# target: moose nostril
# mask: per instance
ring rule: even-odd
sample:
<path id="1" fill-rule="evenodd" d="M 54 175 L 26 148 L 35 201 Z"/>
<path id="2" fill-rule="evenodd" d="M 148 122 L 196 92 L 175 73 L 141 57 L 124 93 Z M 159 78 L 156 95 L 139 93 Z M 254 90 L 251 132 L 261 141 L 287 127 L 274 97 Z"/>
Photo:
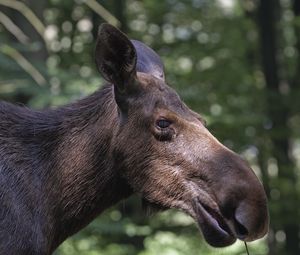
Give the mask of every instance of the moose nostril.
<path id="1" fill-rule="evenodd" d="M 267 233 L 268 227 L 268 219 L 267 208 L 260 204 L 255 207 L 251 203 L 243 201 L 239 205 L 235 211 L 233 218 L 233 222 L 237 237 L 242 240 L 247 241 L 252 241 L 262 237 Z"/>
<path id="2" fill-rule="evenodd" d="M 234 226 L 237 236 L 240 240 L 244 240 L 248 235 L 249 233 L 246 227 L 243 225 L 235 218 L 234 221 Z"/>

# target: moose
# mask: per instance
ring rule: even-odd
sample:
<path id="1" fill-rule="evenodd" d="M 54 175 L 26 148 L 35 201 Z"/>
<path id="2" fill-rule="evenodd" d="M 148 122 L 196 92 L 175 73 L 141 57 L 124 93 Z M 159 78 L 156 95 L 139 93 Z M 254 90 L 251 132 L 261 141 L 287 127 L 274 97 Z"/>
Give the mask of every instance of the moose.
<path id="1" fill-rule="evenodd" d="M 0 254 L 13 255 L 50 255 L 67 238 L 80 230 L 106 209 L 137 192 L 148 206 L 164 209 L 173 208 L 183 211 L 194 219 L 207 242 L 212 246 L 221 247 L 234 243 L 236 239 L 251 241 L 262 237 L 267 233 L 269 221 L 266 196 L 262 185 L 252 170 L 243 159 L 220 143 L 208 130 L 202 117 L 187 107 L 175 91 L 166 84 L 163 64 L 159 56 L 150 48 L 139 41 L 129 40 L 127 36 L 112 25 L 102 24 L 99 30 L 95 51 L 96 66 L 107 83 L 95 93 L 74 103 L 52 109 L 34 110 L 4 102 L 0 102 Z"/>

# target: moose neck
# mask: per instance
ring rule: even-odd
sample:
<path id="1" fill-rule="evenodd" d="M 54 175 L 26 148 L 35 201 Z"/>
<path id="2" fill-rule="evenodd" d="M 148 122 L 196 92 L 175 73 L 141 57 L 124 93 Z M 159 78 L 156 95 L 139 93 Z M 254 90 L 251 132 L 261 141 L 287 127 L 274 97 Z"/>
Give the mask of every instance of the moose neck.
<path id="1" fill-rule="evenodd" d="M 115 165 L 112 151 L 113 149 L 113 138 L 118 126 L 118 115 L 117 106 L 115 102 L 112 86 L 105 86 L 104 88 L 93 95 L 80 101 L 79 102 L 57 110 L 62 116 L 63 120 L 60 125 L 60 129 L 65 131 L 58 144 L 53 151 L 56 164 L 54 168 L 55 174 L 59 179 L 53 180 L 57 183 L 49 183 L 49 191 L 56 206 L 55 217 L 56 220 L 54 230 L 55 234 L 54 246 L 56 246 L 69 236 L 76 232 L 91 221 L 100 213 L 107 208 L 124 198 L 129 196 L 132 192 L 126 182 L 119 176 Z M 57 198 L 60 198 L 58 205 Z"/>

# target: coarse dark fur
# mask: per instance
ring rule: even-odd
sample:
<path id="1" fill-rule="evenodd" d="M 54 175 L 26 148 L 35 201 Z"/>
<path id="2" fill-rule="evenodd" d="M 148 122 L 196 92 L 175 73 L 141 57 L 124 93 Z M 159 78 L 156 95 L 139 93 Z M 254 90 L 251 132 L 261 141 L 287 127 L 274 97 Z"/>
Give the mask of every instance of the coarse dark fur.
<path id="1" fill-rule="evenodd" d="M 135 40 L 130 42 L 124 34 L 109 25 L 103 25 L 100 30 L 96 50 L 96 60 L 98 69 L 109 83 L 92 95 L 75 103 L 55 109 L 37 111 L 0 101 L 0 254 L 11 255 L 49 255 L 69 236 L 75 233 L 85 226 L 104 210 L 135 192 L 140 193 L 147 202 L 166 208 L 178 208 L 189 214 L 197 221 L 207 241 L 213 246 L 223 246 L 233 243 L 237 237 L 243 240 L 254 240 L 264 235 L 267 231 L 268 217 L 265 195 L 261 185 L 247 164 L 235 154 L 219 143 L 207 130 L 201 117 L 186 106 L 172 89 L 165 84 L 162 64 L 153 51 Z"/>
<path id="2" fill-rule="evenodd" d="M 40 111 L 34 111 L 2 102 L 0 108 L 0 199 L 1 203 L 0 212 L 0 254 L 48 254 L 58 244 L 68 236 L 87 224 L 100 212 L 130 194 L 130 188 L 115 172 L 115 163 L 109 150 L 113 134 L 108 127 L 116 126 L 117 109 L 113 101 L 113 95 L 112 86 L 105 86 L 102 90 L 89 97 L 74 104 L 54 110 Z M 107 194 L 104 200 L 101 194 Z"/>

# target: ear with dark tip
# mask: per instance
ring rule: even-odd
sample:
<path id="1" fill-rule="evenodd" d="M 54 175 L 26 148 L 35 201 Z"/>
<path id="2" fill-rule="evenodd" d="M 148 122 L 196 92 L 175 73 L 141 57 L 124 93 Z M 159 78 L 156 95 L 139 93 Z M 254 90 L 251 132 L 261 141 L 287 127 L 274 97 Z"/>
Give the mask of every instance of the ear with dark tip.
<path id="1" fill-rule="evenodd" d="M 126 35 L 119 30 L 113 26 L 108 24 L 102 24 L 99 29 L 95 53 L 95 57 L 97 68 L 105 80 L 115 85 L 118 92 L 122 93 L 126 91 L 127 87 L 134 82 L 136 75 L 136 68 L 137 56 L 135 48 Z"/>

